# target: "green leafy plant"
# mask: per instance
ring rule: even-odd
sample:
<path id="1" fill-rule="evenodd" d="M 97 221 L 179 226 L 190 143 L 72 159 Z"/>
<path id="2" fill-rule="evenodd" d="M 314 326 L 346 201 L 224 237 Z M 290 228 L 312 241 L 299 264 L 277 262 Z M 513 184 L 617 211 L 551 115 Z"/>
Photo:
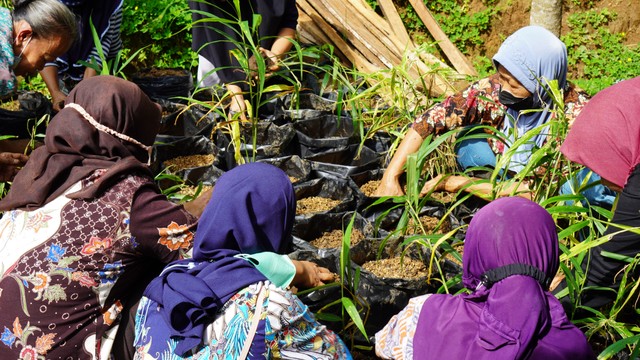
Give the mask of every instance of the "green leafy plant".
<path id="1" fill-rule="evenodd" d="M 573 70 L 571 75 L 575 82 L 589 93 L 593 94 L 619 81 L 637 76 L 640 72 L 640 49 L 637 45 L 631 46 L 623 44 L 626 34 L 622 33 L 613 33 L 607 28 L 608 24 L 616 18 L 616 14 L 605 9 L 601 11 L 591 10 L 573 14 L 568 17 L 569 33 L 562 37 L 563 42 L 567 45 L 569 65 Z"/>
<path id="2" fill-rule="evenodd" d="M 99 62 L 94 59 L 90 62 L 84 61 L 78 61 L 84 66 L 92 68 L 100 75 L 109 75 L 118 76 L 126 79 L 125 68 L 145 49 L 143 48 L 139 49 L 133 53 L 130 57 L 126 58 L 123 57 L 123 50 L 119 50 L 114 58 L 110 59 L 107 58 L 102 47 L 101 40 L 90 18 L 90 26 L 94 43 L 101 62 Z"/>

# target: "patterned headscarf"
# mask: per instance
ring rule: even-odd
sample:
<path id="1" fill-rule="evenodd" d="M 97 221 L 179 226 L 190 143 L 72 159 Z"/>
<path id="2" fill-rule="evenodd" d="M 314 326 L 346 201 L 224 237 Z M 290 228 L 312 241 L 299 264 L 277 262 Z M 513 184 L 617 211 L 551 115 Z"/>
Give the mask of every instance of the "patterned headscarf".
<path id="1" fill-rule="evenodd" d="M 27 164 L 16 176 L 8 195 L 0 201 L 0 211 L 21 208 L 31 209 L 40 207 L 56 198 L 77 182 L 87 177 L 97 169 L 107 169 L 106 173 L 94 184 L 76 193 L 70 194 L 70 198 L 92 198 L 98 195 L 122 175 L 135 172 L 152 176 L 146 164 L 149 154 L 139 145 L 119 138 L 94 126 L 75 108 L 65 107 L 51 121 L 47 129 L 43 146 L 34 150 Z M 97 122 L 118 133 L 123 134 L 147 146 L 152 146 L 160 125 L 161 108 L 144 94 L 136 84 L 111 76 L 96 76 L 83 81 L 73 89 L 66 99 L 66 104 L 74 103 L 79 105 Z"/>
<path id="2" fill-rule="evenodd" d="M 552 33 L 540 26 L 527 26 L 515 32 L 505 40 L 493 58 L 496 69 L 500 64 L 519 81 L 534 97 L 534 107 L 541 110 L 524 114 L 516 110 L 507 108 L 507 113 L 502 130 L 509 135 L 509 141 L 512 143 L 528 131 L 546 123 L 551 117 L 550 109 L 552 105 L 550 94 L 546 90 L 549 81 L 557 79 L 559 89 L 565 90 L 567 83 L 566 79 L 567 71 L 567 53 L 566 46 Z M 512 158 L 509 168 L 517 172 L 523 169 L 528 161 L 534 146 L 542 146 L 547 136 L 547 132 L 545 128 L 529 142 L 520 146 Z M 513 134 L 514 128 L 517 134 Z"/>
<path id="3" fill-rule="evenodd" d="M 286 253 L 292 240 L 291 235 L 295 214 L 295 194 L 289 178 L 283 171 L 272 165 L 261 163 L 252 163 L 237 167 L 221 176 L 216 185 L 212 197 L 200 219 L 194 243 L 193 258 L 170 263 L 160 276 L 152 281 L 143 294 L 161 306 L 160 312 L 173 339 L 177 341 L 175 354 L 182 356 L 202 342 L 205 329 L 225 303 L 240 290 L 250 285 L 267 279 L 251 263 L 234 255 L 267 252 Z M 264 333 L 264 323 L 253 340 L 252 353 L 262 356 L 265 350 Z"/>
<path id="4" fill-rule="evenodd" d="M 472 219 L 466 236 L 463 260 L 463 283 L 473 293 L 458 296 L 444 295 L 432 295 L 425 302 L 421 311 L 414 339 L 414 354 L 429 354 L 424 358 L 479 359 L 590 359 L 595 358 L 584 336 L 568 319 L 560 303 L 548 290 L 548 283 L 558 270 L 559 262 L 558 240 L 553 219 L 546 210 L 530 200 L 516 197 L 498 199 L 482 208 Z"/>

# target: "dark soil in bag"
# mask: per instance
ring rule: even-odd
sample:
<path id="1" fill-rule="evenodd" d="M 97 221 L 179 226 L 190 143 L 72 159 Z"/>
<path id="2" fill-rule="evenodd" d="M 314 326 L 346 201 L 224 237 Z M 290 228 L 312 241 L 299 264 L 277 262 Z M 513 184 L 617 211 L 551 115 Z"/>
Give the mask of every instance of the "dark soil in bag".
<path id="1" fill-rule="evenodd" d="M 210 137 L 218 117 L 216 113 L 207 111 L 207 110 L 197 105 L 189 106 L 176 102 L 161 99 L 157 101 L 162 107 L 163 112 L 159 134 L 163 135 L 178 136 L 189 136 L 202 135 L 206 137 Z"/>
<path id="2" fill-rule="evenodd" d="M 348 185 L 348 180 L 330 176 L 325 176 L 294 185 L 297 201 L 297 209 L 296 222 L 307 221 L 312 221 L 311 218 L 318 214 L 333 213 L 339 213 L 355 209 L 356 201 L 354 194 L 354 190 Z"/>
<path id="3" fill-rule="evenodd" d="M 180 97 L 187 98 L 193 87 L 193 79 L 192 75 L 188 70 L 182 69 L 166 69 L 151 68 L 140 70 L 132 76 L 132 81 L 138 85 L 146 95 L 155 100 L 164 99 L 180 102 L 186 102 L 186 100 L 178 99 Z"/>
<path id="4" fill-rule="evenodd" d="M 46 131 L 47 122 L 45 120 L 34 129 L 38 121 L 45 115 L 52 115 L 52 104 L 44 95 L 38 92 L 26 92 L 18 95 L 19 110 L 14 110 L 0 109 L 0 135 L 11 135 L 21 139 L 29 139 L 34 135 L 39 134 L 43 135 Z"/>
<path id="5" fill-rule="evenodd" d="M 155 145 L 152 157 L 154 160 L 152 163 L 151 168 L 155 175 L 163 171 L 173 174 L 183 179 L 187 185 L 196 185 L 201 181 L 212 185 L 218 177 L 224 172 L 215 166 L 218 163 L 217 150 L 211 140 L 203 136 L 197 136 L 181 138 L 173 141 Z M 174 185 L 166 181 L 160 181 L 161 189 Z"/>

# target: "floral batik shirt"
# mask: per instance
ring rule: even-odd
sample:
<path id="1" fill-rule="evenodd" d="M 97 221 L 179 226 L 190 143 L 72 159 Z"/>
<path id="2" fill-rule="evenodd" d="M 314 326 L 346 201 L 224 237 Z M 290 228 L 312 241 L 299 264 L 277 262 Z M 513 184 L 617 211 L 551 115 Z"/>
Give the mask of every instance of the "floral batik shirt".
<path id="1" fill-rule="evenodd" d="M 259 339 L 264 339 L 266 351 L 264 354 L 256 354 L 253 345 L 249 353 L 250 359 L 351 359 L 351 355 L 342 340 L 334 333 L 316 320 L 308 308 L 291 292 L 265 281 L 244 288 L 227 301 L 214 320 L 206 329 L 204 343 L 198 348 L 194 349 L 189 356 L 181 357 L 173 353 L 177 344 L 175 340 L 170 339 L 169 332 L 156 303 L 144 296 L 140 302 L 136 317 L 136 336 L 135 340 L 136 352 L 134 360 L 148 359 L 167 360 L 171 359 L 214 360 L 233 360 L 238 359 L 245 342 L 256 308 L 257 301 L 261 291 L 266 292 L 262 304 L 263 310 L 260 317 L 260 325 L 253 340 L 253 344 Z"/>
<path id="2" fill-rule="evenodd" d="M 495 74 L 487 78 L 482 79 L 474 83 L 464 90 L 448 97 L 442 102 L 435 105 L 414 120 L 412 127 L 423 139 L 432 134 L 438 135 L 453 129 L 470 125 L 487 125 L 498 129 L 502 127 L 506 114 L 506 107 L 500 103 L 498 99 L 500 90 L 499 75 Z M 570 83 L 564 94 L 565 115 L 570 123 L 574 120 L 588 101 L 589 97 L 585 92 Z M 495 153 L 504 153 L 504 142 L 488 139 L 490 145 Z"/>
<path id="3" fill-rule="evenodd" d="M 151 178 L 132 175 L 123 178 L 97 198 L 84 200 L 67 198 L 65 194 L 37 209 L 28 211 L 16 210 L 5 213 L 0 222 L 0 359 L 108 359 L 121 311 L 135 289 L 144 289 L 149 278 L 157 275 L 166 263 L 182 257 L 182 252 L 191 247 L 195 219 L 180 206 L 173 205 L 158 194 Z M 75 192 L 99 179 L 104 171 L 98 170 L 88 178 L 72 186 L 66 193 Z"/>
<path id="4" fill-rule="evenodd" d="M 16 82 L 16 78 L 12 69 L 14 60 L 13 43 L 13 20 L 10 12 L 8 9 L 0 7 L 0 96 L 8 94 L 15 90 Z"/>
<path id="5" fill-rule="evenodd" d="M 421 295 L 410 299 L 408 305 L 396 315 L 392 317 L 385 327 L 375 334 L 375 352 L 378 357 L 384 359 L 406 360 L 414 359 L 413 352 L 413 343 L 418 321 L 424 302 L 429 298 L 431 294 Z"/>

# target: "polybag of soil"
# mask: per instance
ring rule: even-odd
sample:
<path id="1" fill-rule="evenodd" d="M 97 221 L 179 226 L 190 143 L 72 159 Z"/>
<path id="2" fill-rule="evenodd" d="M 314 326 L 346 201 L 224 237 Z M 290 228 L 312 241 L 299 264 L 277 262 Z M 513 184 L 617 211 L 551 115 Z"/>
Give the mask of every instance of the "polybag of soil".
<path id="1" fill-rule="evenodd" d="M 0 135 L 9 135 L 14 136 L 20 139 L 28 139 L 37 134 L 43 135 L 46 131 L 47 121 L 42 121 L 39 125 L 38 122 L 43 116 L 52 114 L 52 104 L 44 95 L 38 92 L 29 91 L 18 95 L 18 101 L 20 106 L 19 110 L 15 111 L 3 109 L 0 109 Z M 36 127 L 34 132 L 34 126 Z"/>
<path id="2" fill-rule="evenodd" d="M 242 126 L 240 150 L 242 156 L 247 162 L 276 157 L 281 157 L 293 154 L 292 147 L 292 141 L 295 136 L 295 131 L 290 123 L 279 125 L 270 121 L 259 121 L 253 126 Z M 217 135 L 216 146 L 221 149 L 224 156 L 225 164 L 227 170 L 231 169 L 237 165 L 234 155 L 234 148 L 229 135 L 218 131 Z M 255 147 L 253 143 L 255 138 Z"/>
<path id="3" fill-rule="evenodd" d="M 354 194 L 354 190 L 348 185 L 348 180 L 339 178 L 327 174 L 325 176 L 294 185 L 297 201 L 296 222 L 308 221 L 311 222 L 314 217 L 319 214 L 334 213 L 339 213 L 351 210 L 355 210 L 356 200 Z"/>
<path id="4" fill-rule="evenodd" d="M 293 234 L 302 241 L 305 241 L 309 246 L 304 248 L 307 250 L 313 249 L 317 251 L 321 257 L 330 252 L 341 251 L 344 236 L 344 232 L 355 214 L 355 218 L 350 239 L 350 249 L 368 248 L 373 239 L 386 234 L 380 234 L 375 230 L 373 225 L 359 214 L 351 212 L 344 213 L 330 213 L 316 216 L 313 221 L 299 221 L 294 224 Z M 357 255 L 351 259 L 358 264 L 362 264 L 365 260 L 361 257 L 357 257 L 363 251 L 352 251 L 352 255 Z"/>
<path id="5" fill-rule="evenodd" d="M 380 167 L 380 158 L 377 153 L 366 147 L 362 147 L 359 152 L 359 144 L 352 144 L 347 147 L 328 151 L 309 156 L 302 156 L 312 163 L 312 169 L 331 173 L 341 177 L 346 178 L 352 174 L 355 174 Z"/>
<path id="6" fill-rule="evenodd" d="M 416 259 L 406 255 L 404 257 L 393 255 L 383 254 L 382 258 L 377 259 L 377 251 L 372 250 L 369 255 L 371 260 L 365 262 L 361 268 L 360 279 L 356 293 L 368 304 L 370 313 L 374 315 L 369 317 L 365 325 L 368 334 L 374 334 L 387 324 L 389 320 L 407 305 L 410 298 L 428 293 L 436 292 L 437 287 L 428 283 L 427 269 L 422 259 Z M 415 269 L 416 264 L 423 266 L 424 271 Z M 369 271 L 364 268 L 372 265 L 376 270 Z M 387 275 L 376 274 L 379 270 Z"/>
<path id="7" fill-rule="evenodd" d="M 179 102 L 187 102 L 183 99 L 179 99 L 180 97 L 184 98 L 188 97 L 193 87 L 193 78 L 190 71 L 183 69 L 162 69 L 153 68 L 141 70 L 133 75 L 132 80 L 135 83 L 151 98 L 155 100 L 162 99 L 170 99 Z"/>
<path id="8" fill-rule="evenodd" d="M 218 162 L 217 151 L 211 140 L 203 136 L 197 136 L 181 138 L 174 141 L 154 145 L 151 168 L 155 175 L 162 172 L 173 174 L 179 177 L 188 185 L 196 185 L 200 182 L 209 184 L 213 184 L 223 172 L 223 171 L 215 166 Z M 165 188 L 176 184 L 160 181 L 160 187 Z"/>
<path id="9" fill-rule="evenodd" d="M 258 162 L 263 162 L 268 163 L 277 167 L 284 171 L 289 177 L 292 183 L 297 183 L 309 180 L 311 172 L 311 164 L 306 160 L 302 159 L 296 155 L 280 157 L 259 160 Z"/>
<path id="10" fill-rule="evenodd" d="M 161 99 L 157 101 L 162 107 L 162 116 L 159 134 L 163 135 L 178 136 L 189 136 L 202 135 L 206 137 L 210 137 L 216 122 L 217 114 L 213 112 L 209 112 L 205 109 L 196 105 L 188 106 L 177 102 Z"/>

